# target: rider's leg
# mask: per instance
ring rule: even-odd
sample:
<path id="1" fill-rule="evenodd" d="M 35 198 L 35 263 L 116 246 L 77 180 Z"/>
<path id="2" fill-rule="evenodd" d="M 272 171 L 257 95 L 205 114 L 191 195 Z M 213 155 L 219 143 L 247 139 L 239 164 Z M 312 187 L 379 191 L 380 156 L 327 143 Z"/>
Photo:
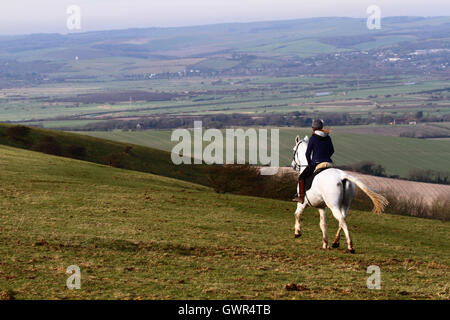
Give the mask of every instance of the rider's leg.
<path id="1" fill-rule="evenodd" d="M 298 202 L 302 204 L 303 204 L 305 195 L 305 191 L 304 180 L 299 177 L 298 180 L 298 196 L 293 199 L 293 201 Z"/>
<path id="2" fill-rule="evenodd" d="M 294 201 L 302 203 L 304 202 L 305 194 L 306 194 L 305 189 L 305 179 L 310 176 L 314 172 L 315 166 L 311 165 L 307 167 L 306 167 L 304 171 L 299 175 L 298 180 L 298 197 L 296 197 L 292 200 Z"/>

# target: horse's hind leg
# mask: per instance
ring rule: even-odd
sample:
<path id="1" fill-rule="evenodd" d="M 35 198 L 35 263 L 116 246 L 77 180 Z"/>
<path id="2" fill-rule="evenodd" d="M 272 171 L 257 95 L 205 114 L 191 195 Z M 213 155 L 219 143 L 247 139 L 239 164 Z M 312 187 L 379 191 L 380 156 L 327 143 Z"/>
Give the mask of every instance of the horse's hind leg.
<path id="1" fill-rule="evenodd" d="M 350 184 L 347 184 L 345 192 L 345 197 L 342 204 L 341 211 L 341 215 L 346 219 L 349 210 L 350 204 L 354 194 L 354 188 L 355 190 L 354 184 L 350 182 Z M 340 236 L 342 229 L 341 225 L 340 223 L 334 240 L 332 246 L 334 248 L 338 248 L 340 244 Z M 353 250 L 354 253 L 354 249 L 352 247 L 352 250 L 348 249 L 351 251 Z M 348 180 L 347 183 L 349 183 Z"/>
<path id="2" fill-rule="evenodd" d="M 337 219 L 339 223 L 339 227 L 338 232 L 340 232 L 339 229 L 343 230 L 345 234 L 347 242 L 348 250 L 351 254 L 355 252 L 349 232 L 348 227 L 346 222 L 346 218 L 344 214 L 342 214 L 340 209 L 336 207 L 332 207 L 331 210 L 333 214 L 333 216 Z"/>
<path id="3" fill-rule="evenodd" d="M 324 249 L 328 249 L 328 241 L 327 232 L 326 227 L 327 229 L 326 220 L 326 208 L 319 208 L 320 220 L 320 224 L 319 224 L 322 231 L 323 237 L 323 244 L 322 248 Z"/>
<path id="4" fill-rule="evenodd" d="M 343 215 L 341 218 L 340 225 L 341 227 L 344 231 L 346 237 L 348 249 L 346 250 L 351 253 L 355 253 L 355 251 L 353 247 L 353 245 L 348 228 L 346 221 L 346 219 Z"/>
<path id="5" fill-rule="evenodd" d="M 335 238 L 332 244 L 333 249 L 334 248 L 338 248 L 340 244 L 340 234 L 342 229 L 340 225 L 339 225 Z"/>
<path id="6" fill-rule="evenodd" d="M 338 248 L 340 244 L 340 236 L 342 229 L 341 225 L 339 223 L 339 226 L 334 240 L 332 244 L 333 249 L 334 248 Z M 348 208 L 349 208 L 345 203 L 344 206 L 343 211 L 341 211 L 342 216 L 343 216 L 345 219 L 348 213 Z"/>

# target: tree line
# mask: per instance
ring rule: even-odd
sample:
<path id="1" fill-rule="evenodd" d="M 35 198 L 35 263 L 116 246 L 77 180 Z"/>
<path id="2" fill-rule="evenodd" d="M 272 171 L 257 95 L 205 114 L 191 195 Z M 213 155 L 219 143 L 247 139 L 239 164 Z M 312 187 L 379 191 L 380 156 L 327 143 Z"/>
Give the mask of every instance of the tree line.
<path id="1" fill-rule="evenodd" d="M 91 123 L 81 127 L 63 127 L 57 128 L 63 130 L 94 131 L 129 130 L 160 129 L 187 128 L 193 128 L 193 121 L 202 121 L 204 127 L 215 128 L 224 128 L 232 126 L 267 126 L 290 127 L 309 127 L 313 119 L 318 118 L 323 119 L 327 125 L 331 126 L 350 125 L 385 124 L 391 123 L 395 119 L 391 116 L 381 114 L 364 117 L 357 115 L 351 115 L 347 113 L 310 113 L 297 111 L 295 112 L 280 114 L 282 113 L 241 114 L 237 113 L 193 116 L 194 115 L 181 116 L 159 115 L 127 120 L 110 119 L 99 122 Z M 426 117 L 420 114 L 420 118 L 417 114 L 412 116 L 408 119 L 418 122 L 437 122 L 450 121 L 450 114 L 438 116 L 432 116 Z"/>

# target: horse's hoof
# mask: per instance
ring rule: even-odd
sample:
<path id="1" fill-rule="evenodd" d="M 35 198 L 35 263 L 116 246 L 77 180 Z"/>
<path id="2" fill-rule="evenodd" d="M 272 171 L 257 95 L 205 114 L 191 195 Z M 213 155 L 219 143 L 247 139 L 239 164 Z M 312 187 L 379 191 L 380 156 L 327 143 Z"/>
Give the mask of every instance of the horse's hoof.
<path id="1" fill-rule="evenodd" d="M 301 233 L 300 234 L 296 234 L 295 233 L 294 238 L 298 238 L 301 237 Z"/>
<path id="2" fill-rule="evenodd" d="M 332 248 L 339 248 L 339 245 L 341 244 L 337 243 L 333 243 L 332 246 Z"/>
<path id="3" fill-rule="evenodd" d="M 351 248 L 353 249 L 347 249 L 347 252 L 353 254 L 355 253 L 355 249 Z"/>

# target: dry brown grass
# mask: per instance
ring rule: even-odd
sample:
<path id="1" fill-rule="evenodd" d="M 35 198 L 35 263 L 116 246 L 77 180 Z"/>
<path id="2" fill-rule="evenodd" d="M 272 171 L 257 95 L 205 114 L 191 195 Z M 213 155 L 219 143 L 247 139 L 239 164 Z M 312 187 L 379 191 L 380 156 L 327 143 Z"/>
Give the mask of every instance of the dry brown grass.
<path id="1" fill-rule="evenodd" d="M 350 171 L 350 174 L 355 175 L 377 193 L 385 197 L 389 204 L 385 207 L 384 212 L 395 214 L 448 221 L 450 217 L 450 197 L 444 192 L 436 195 L 434 191 L 430 193 L 423 190 L 428 184 L 356 174 Z M 296 183 L 297 175 L 289 168 L 280 168 L 279 173 L 273 176 L 260 176 L 259 168 L 246 165 L 228 165 L 224 166 L 212 166 L 209 171 L 210 185 L 219 193 L 230 193 L 278 199 L 290 201 L 296 190 Z M 356 188 L 355 195 L 350 209 L 368 211 L 373 210 L 373 202 L 362 190 Z M 379 200 L 384 203 L 384 197 Z M 439 185 L 430 185 L 434 188 Z M 387 185 L 391 187 L 382 187 Z"/>
<path id="2" fill-rule="evenodd" d="M 284 200 L 291 200 L 296 190 L 296 178 L 290 173 L 282 173 L 275 175 L 261 175 L 258 167 L 247 165 L 219 165 L 209 167 L 207 171 L 210 185 L 217 193 L 229 193 L 254 196 Z"/>
<path id="3" fill-rule="evenodd" d="M 440 196 L 431 200 L 426 198 L 422 193 L 410 193 L 406 196 L 402 193 L 398 193 L 397 189 L 389 188 L 384 188 L 380 193 L 384 195 L 390 204 L 386 207 L 385 212 L 402 215 L 446 221 L 450 221 L 450 198 L 443 195 Z M 361 210 L 367 210 L 371 205 L 370 199 L 366 196 L 358 189 L 357 189 L 352 207 L 356 207 Z"/>

